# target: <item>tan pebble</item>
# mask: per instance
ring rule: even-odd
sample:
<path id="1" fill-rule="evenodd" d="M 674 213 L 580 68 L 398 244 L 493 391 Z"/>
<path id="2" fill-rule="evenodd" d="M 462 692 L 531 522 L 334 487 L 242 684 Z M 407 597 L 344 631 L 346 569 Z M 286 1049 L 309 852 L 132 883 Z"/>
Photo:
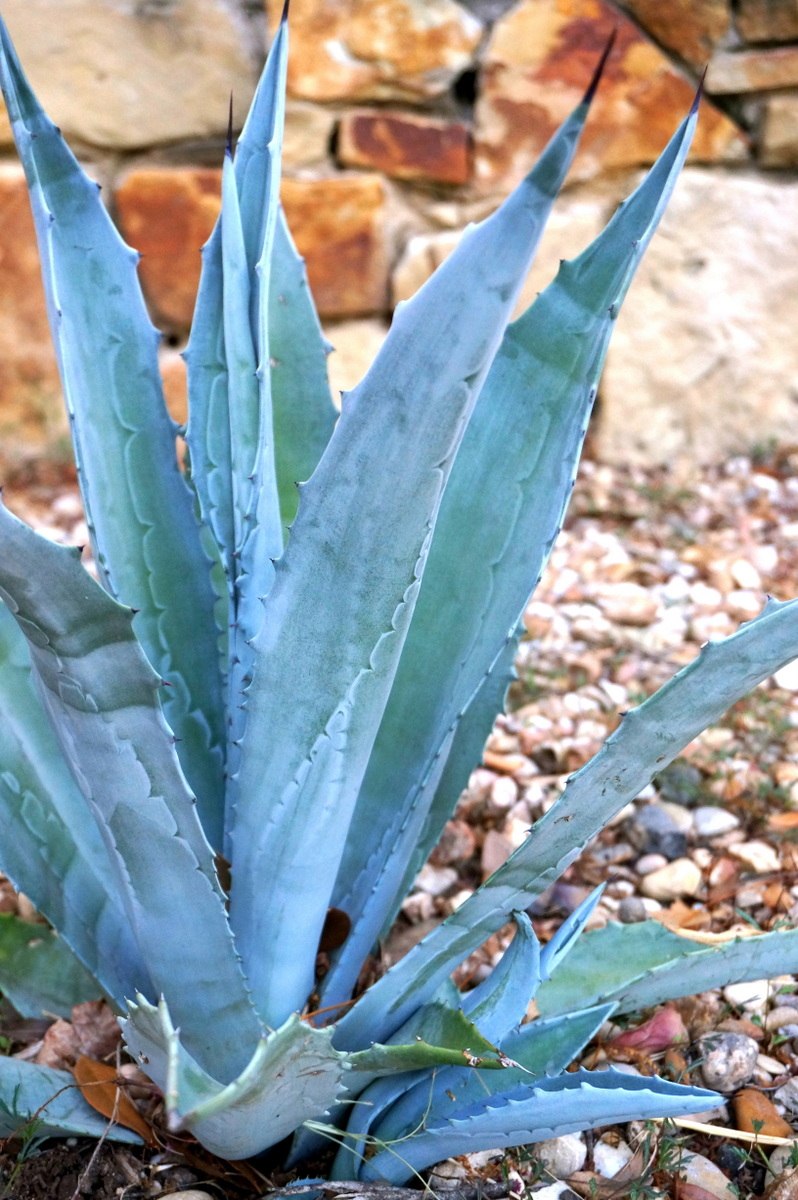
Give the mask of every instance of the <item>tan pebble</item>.
<path id="1" fill-rule="evenodd" d="M 798 1008 L 786 1005 L 781 1005 L 774 1008 L 766 1015 L 764 1023 L 767 1030 L 774 1030 L 786 1025 L 791 1025 L 798 1024 Z"/>
<path id="2" fill-rule="evenodd" d="M 495 811 L 506 812 L 518 801 L 519 796 L 517 784 L 510 776 L 503 775 L 496 779 L 491 788 L 489 802 L 489 807 Z"/>
<path id="3" fill-rule="evenodd" d="M 760 1091 L 750 1088 L 744 1088 L 735 1095 L 732 1102 L 736 1126 L 741 1131 L 764 1134 L 770 1136 L 793 1137 L 792 1127 L 782 1118 L 771 1101 Z"/>
<path id="4" fill-rule="evenodd" d="M 731 563 L 730 572 L 732 577 L 739 588 L 751 590 L 761 590 L 762 582 L 760 574 L 756 567 L 748 559 L 740 558 Z"/>
<path id="5" fill-rule="evenodd" d="M 514 848 L 510 839 L 495 830 L 489 830 L 485 836 L 481 857 L 481 867 L 484 880 L 506 862 Z"/>
<path id="6" fill-rule="evenodd" d="M 743 862 L 753 870 L 759 873 L 765 873 L 780 870 L 781 866 L 779 856 L 774 848 L 766 842 L 757 840 L 752 840 L 730 847 L 729 854 Z"/>
<path id="7" fill-rule="evenodd" d="M 757 1066 L 771 1077 L 776 1077 L 784 1074 L 784 1064 L 770 1055 L 762 1053 L 757 1056 Z"/>
<path id="8" fill-rule="evenodd" d="M 644 894 L 658 900 L 674 899 L 681 896 L 695 896 L 700 891 L 702 880 L 701 871 L 691 859 L 680 858 L 643 877 L 640 887 Z"/>

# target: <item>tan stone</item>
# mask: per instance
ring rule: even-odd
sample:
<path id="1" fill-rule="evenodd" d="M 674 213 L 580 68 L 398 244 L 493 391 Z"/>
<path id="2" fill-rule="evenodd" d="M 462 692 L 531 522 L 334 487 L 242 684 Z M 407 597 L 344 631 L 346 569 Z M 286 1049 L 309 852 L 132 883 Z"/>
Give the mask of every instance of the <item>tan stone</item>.
<path id="1" fill-rule="evenodd" d="M 794 437 L 798 344 L 793 332 L 798 324 L 798 182 L 689 168 L 679 182 L 661 228 L 649 248 L 616 327 L 601 387 L 597 445 L 599 455 L 615 462 L 644 461 L 671 463 L 681 455 L 697 461 L 718 461 L 771 438 L 789 440 Z"/>
<path id="2" fill-rule="evenodd" d="M 142 254 L 139 270 L 143 288 L 158 326 L 179 336 L 185 333 L 190 326 L 201 268 L 200 249 L 209 236 L 218 213 L 221 181 L 219 170 L 200 168 L 144 168 L 133 171 L 124 177 L 115 194 L 116 213 L 123 237 Z"/>
<path id="3" fill-rule="evenodd" d="M 185 425 L 188 414 L 187 383 L 186 366 L 181 354 L 177 349 L 167 346 L 162 346 L 159 355 L 159 365 L 163 382 L 165 399 L 171 416 L 180 426 Z"/>
<path id="4" fill-rule="evenodd" d="M 732 1103 L 735 1119 L 736 1128 L 740 1130 L 770 1136 L 791 1138 L 795 1132 L 779 1113 L 770 1099 L 762 1092 L 754 1088 L 743 1088 L 733 1098 Z"/>
<path id="5" fill-rule="evenodd" d="M 221 133 L 226 129 L 229 92 L 233 89 L 241 112 L 249 104 L 256 78 L 256 65 L 245 18 L 222 0 L 135 0 L 106 0 L 99 4 L 90 0 L 3 0 L 3 14 L 24 65 L 51 116 L 69 136 L 99 147 L 132 148 Z"/>
<path id="6" fill-rule="evenodd" d="M 316 105 L 297 102 L 292 102 L 287 105 L 285 130 L 283 146 L 283 164 L 286 169 L 318 165 L 328 159 L 336 121 L 335 114 Z"/>
<path id="7" fill-rule="evenodd" d="M 294 96 L 319 101 L 408 98 L 415 100 L 445 93 L 458 75 L 470 66 L 482 35 L 482 24 L 454 0 L 291 0 L 291 51 L 288 70 L 289 93 Z M 283 0 L 266 0 L 271 25 L 278 19 Z"/>
<path id="8" fill-rule="evenodd" d="M 728 35 L 731 25 L 731 12 L 728 0 L 667 0 L 621 0 L 621 4 L 660 44 L 681 57 L 697 69 L 703 69 L 715 47 Z"/>
<path id="9" fill-rule="evenodd" d="M 364 315 L 384 311 L 387 304 L 389 263 L 385 229 L 385 191 L 382 179 L 375 175 L 353 173 L 319 180 L 283 180 L 282 196 L 287 218 L 299 251 L 306 259 L 310 284 L 320 314 L 333 317 Z"/>
<path id="10" fill-rule="evenodd" d="M 470 172 L 470 138 L 468 128 L 461 123 L 431 120 L 406 113 L 377 111 L 345 113 L 339 127 L 338 157 L 341 164 L 373 168 L 396 178 L 458 185 L 467 183 Z"/>
<path id="11" fill-rule="evenodd" d="M 0 447 L 4 460 L 24 459 L 48 446 L 65 434 L 66 428 L 55 357 L 49 331 L 34 230 L 22 167 L 11 163 L 2 163 L 0 169 Z"/>
<path id="12" fill-rule="evenodd" d="M 748 42 L 787 41 L 798 38 L 798 0 L 737 0 L 736 24 L 740 32 Z"/>
<path id="13" fill-rule="evenodd" d="M 678 73 L 664 54 L 628 19 L 620 16 L 606 0 L 522 0 L 497 22 L 486 54 L 476 112 L 476 182 L 485 191 L 502 190 L 522 177 L 561 122 L 579 101 L 612 29 L 617 26 L 617 38 L 570 179 L 589 179 L 602 172 L 652 162 L 692 103 L 695 85 Z M 692 150 L 693 162 L 744 158 L 747 145 L 733 121 L 705 102 Z"/>
<path id="14" fill-rule="evenodd" d="M 798 85 L 798 45 L 762 50 L 717 53 L 712 59 L 707 70 L 706 85 L 709 94 L 725 95 L 779 89 Z"/>
<path id="15" fill-rule="evenodd" d="M 798 167 L 798 94 L 784 93 L 770 97 L 765 101 L 760 140 L 760 161 L 765 165 L 771 167 Z"/>
<path id="16" fill-rule="evenodd" d="M 338 405 L 341 394 L 352 390 L 364 376 L 376 357 L 387 333 L 387 324 L 380 320 L 372 318 L 351 320 L 325 325 L 325 334 L 333 348 L 327 361 L 333 401 Z"/>

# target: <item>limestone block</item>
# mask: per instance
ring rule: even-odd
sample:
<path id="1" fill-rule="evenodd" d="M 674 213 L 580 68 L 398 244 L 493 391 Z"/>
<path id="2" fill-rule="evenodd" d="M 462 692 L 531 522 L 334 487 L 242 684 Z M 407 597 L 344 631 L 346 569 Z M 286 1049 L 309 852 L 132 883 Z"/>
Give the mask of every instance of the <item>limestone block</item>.
<path id="1" fill-rule="evenodd" d="M 287 106 L 283 148 L 283 163 L 286 170 L 290 171 L 296 168 L 319 165 L 328 159 L 332 139 L 335 128 L 336 118 L 334 113 L 317 105 L 298 102 L 289 102 Z"/>
<path id="2" fill-rule="evenodd" d="M 25 68 L 48 111 L 67 136 L 101 148 L 128 149 L 225 132 L 229 93 L 234 89 L 237 107 L 245 111 L 255 87 L 257 68 L 244 16 L 224 0 L 35 0 L 4 0 L 3 13 Z"/>
<path id="3" fill-rule="evenodd" d="M 600 391 L 598 454 L 612 461 L 670 462 L 688 454 L 696 461 L 720 460 L 771 438 L 794 440 L 798 397 L 798 341 L 793 334 L 798 323 L 798 182 L 688 168 L 679 182 L 662 225 L 652 243 L 618 321 Z"/>
<path id="4" fill-rule="evenodd" d="M 339 404 L 341 394 L 349 391 L 359 383 L 374 360 L 384 340 L 388 327 L 386 322 L 375 318 L 365 318 L 326 324 L 324 331 L 333 348 L 328 358 L 328 367 L 331 389 L 335 403 Z"/>
<path id="5" fill-rule="evenodd" d="M 712 58 L 707 73 L 706 86 L 709 93 L 718 95 L 737 94 L 798 86 L 798 46 L 782 46 L 770 49 L 719 53 Z"/>
<path id="6" fill-rule="evenodd" d="M 714 49 L 727 37 L 731 27 L 731 10 L 729 0 L 621 0 L 622 6 L 663 46 L 678 55 L 698 70 L 702 71 Z"/>
<path id="7" fill-rule="evenodd" d="M 305 257 L 311 287 L 320 314 L 332 317 L 363 315 L 384 311 L 387 305 L 389 262 L 385 228 L 386 210 L 384 182 L 378 175 L 349 173 L 324 179 L 284 179 L 282 187 L 282 196 L 288 222 L 300 253 Z"/>
<path id="8" fill-rule="evenodd" d="M 337 155 L 341 164 L 371 168 L 396 178 L 457 185 L 467 183 L 470 172 L 470 138 L 468 128 L 461 123 L 433 120 L 408 113 L 384 111 L 361 111 L 346 113 L 340 122 Z"/>
<path id="9" fill-rule="evenodd" d="M 291 0 L 291 55 L 288 68 L 289 93 L 296 97 L 318 101 L 391 99 L 402 98 L 417 100 L 445 93 L 455 78 L 471 65 L 482 35 L 482 23 L 454 0 Z M 266 0 L 271 26 L 278 19 L 283 0 Z"/>
<path id="10" fill-rule="evenodd" d="M 520 179 L 557 127 L 579 101 L 612 29 L 617 26 L 617 38 L 570 178 L 587 179 L 605 171 L 651 163 L 692 103 L 695 84 L 678 73 L 664 54 L 628 19 L 623 17 L 605 0 L 520 0 L 496 25 L 486 53 L 476 112 L 476 182 L 486 192 L 500 191 Z M 692 148 L 693 162 L 745 158 L 746 143 L 733 121 L 706 102 Z"/>
<path id="11" fill-rule="evenodd" d="M 765 102 L 760 141 L 760 161 L 765 165 L 771 167 L 798 167 L 798 94 L 784 93 L 769 97 Z"/>
<path id="12" fill-rule="evenodd" d="M 27 457 L 49 445 L 67 432 L 57 369 L 47 318 L 35 236 L 23 171 L 16 163 L 1 163 L 0 168 L 0 446 L 4 460 Z"/>
<path id="13" fill-rule="evenodd" d="M 737 0 L 736 24 L 743 37 L 750 42 L 788 41 L 798 38 L 798 0 Z"/>

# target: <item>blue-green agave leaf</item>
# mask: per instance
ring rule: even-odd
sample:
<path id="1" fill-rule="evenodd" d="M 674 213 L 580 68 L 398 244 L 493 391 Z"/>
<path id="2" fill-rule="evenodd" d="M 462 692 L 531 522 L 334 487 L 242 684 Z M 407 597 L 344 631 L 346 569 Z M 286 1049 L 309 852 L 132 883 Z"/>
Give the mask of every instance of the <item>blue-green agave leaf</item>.
<path id="1" fill-rule="evenodd" d="M 111 595 L 137 610 L 136 631 L 153 665 L 172 685 L 164 703 L 168 720 L 180 740 L 180 758 L 199 801 L 207 832 L 217 846 L 221 835 L 225 734 L 209 561 L 201 543 L 191 492 L 177 467 L 174 425 L 166 412 L 157 361 L 158 335 L 149 320 L 136 276 L 137 255 L 123 243 L 102 204 L 97 187 L 86 175 L 37 101 L 23 73 L 5 27 L 0 22 L 0 79 L 31 196 L 49 312 L 69 417 L 84 504 L 100 573 Z M 187 613 L 192 613 L 192 637 L 184 637 Z"/>
<path id="2" fill-rule="evenodd" d="M 64 941 L 46 926 L 23 921 L 11 913 L 0 914 L 0 991 L 22 1017 L 40 1017 L 47 1013 L 68 1017 L 73 1005 L 100 998 L 100 986 L 75 957 Z"/>
<path id="3" fill-rule="evenodd" d="M 545 152 L 540 164 L 493 216 L 469 232 L 453 255 L 397 315 L 390 333 L 366 378 L 347 398 L 341 418 L 317 469 L 303 490 L 295 526 L 266 603 L 266 617 L 254 643 L 256 668 L 247 699 L 247 721 L 232 842 L 235 860 L 230 912 L 258 1009 L 271 1025 L 302 1006 L 313 984 L 314 956 L 349 829 L 350 819 L 416 601 L 443 488 L 466 423 L 497 348 L 543 224 L 570 158 L 570 146 L 559 139 Z M 572 136 L 575 140 L 581 121 L 573 121 Z M 420 390 L 418 377 L 433 381 Z"/>
<path id="4" fill-rule="evenodd" d="M 565 1133 L 603 1125 L 651 1118 L 684 1116 L 717 1104 L 717 1094 L 703 1089 L 685 1087 L 656 1078 L 635 1077 L 610 1070 L 599 1072 L 580 1071 L 520 1087 L 504 1094 L 487 1096 L 452 1118 L 429 1116 L 420 1131 L 383 1147 L 374 1156 L 360 1164 L 359 1177 L 399 1184 L 440 1159 L 492 1148 L 507 1148 L 557 1137 Z"/>
<path id="5" fill-rule="evenodd" d="M 643 184 L 593 245 L 572 264 L 563 264 L 556 281 L 507 332 L 460 447 L 444 495 L 414 617 L 356 808 L 355 823 L 370 835 L 349 840 L 332 902 L 358 919 L 325 981 L 323 1000 L 327 1005 L 348 998 L 364 959 L 397 911 L 412 872 L 418 869 L 449 815 L 475 761 L 448 783 L 447 807 L 441 805 L 440 770 L 461 718 L 497 667 L 506 670 L 507 644 L 514 645 L 519 619 L 545 564 L 565 513 L 601 369 L 617 312 L 672 191 L 691 142 L 697 114 L 690 113 Z M 482 722 L 477 741 L 485 741 L 492 717 L 480 706 Z M 429 823 L 430 807 L 437 793 L 434 830 Z"/>
<path id="6" fill-rule="evenodd" d="M 85 800 L 68 767 L 31 677 L 30 656 L 26 639 L 6 606 L 0 606 L 0 826 L 14 832 L 0 841 L 0 868 L 49 920 L 98 983 L 94 988 L 104 991 L 118 1005 L 138 987 L 150 988 L 149 975 L 130 927 L 112 862 Z"/>
<path id="7" fill-rule="evenodd" d="M 63 1136 L 107 1137 L 114 1141 L 140 1145 L 142 1139 L 130 1130 L 109 1123 L 84 1100 L 71 1073 L 8 1057 L 0 1057 L 0 1136 L 5 1137 L 29 1135 L 38 1139 Z"/>
<path id="8" fill-rule="evenodd" d="M 566 919 L 543 949 L 541 956 L 541 979 L 548 979 L 563 960 L 579 942 L 579 938 L 600 900 L 606 885 L 602 884 L 595 888 Z"/>
<path id="9" fill-rule="evenodd" d="M 499 962 L 483 982 L 462 998 L 462 1010 L 474 1021 L 485 1036 L 499 1042 L 512 1028 L 521 1023 L 541 983 L 541 948 L 529 918 L 524 912 L 517 912 L 512 915 L 516 926 L 515 936 Z"/>
<path id="10" fill-rule="evenodd" d="M 507 912 L 522 911 L 574 861 L 585 844 L 627 803 L 631 801 L 697 734 L 719 719 L 727 708 L 792 659 L 798 651 L 798 601 L 782 602 L 770 600 L 760 615 L 723 640 L 707 643 L 696 659 L 634 711 L 629 712 L 596 756 L 569 780 L 562 795 L 503 866 L 457 910 L 383 976 L 336 1025 L 336 1045 L 342 1049 L 358 1049 L 372 1039 L 384 1039 L 436 990 L 459 962 L 505 922 Z M 790 970 L 790 962 L 782 962 L 781 970 Z"/>
<path id="11" fill-rule="evenodd" d="M 621 1013 L 645 1009 L 677 997 L 722 987 L 729 983 L 771 978 L 795 970 L 798 965 L 798 930 L 778 930 L 749 937 L 741 937 L 710 946 L 674 934 L 653 920 L 628 927 L 610 923 L 603 929 L 585 935 L 565 962 L 560 963 L 537 995 L 541 1014 L 567 1013 L 575 1006 L 607 1000 L 614 1002 Z"/>
<path id="12" fill-rule="evenodd" d="M 155 1007 L 139 996 L 121 1023 L 127 1047 L 163 1090 L 169 1128 L 176 1132 L 188 1129 L 212 1152 L 231 1160 L 247 1158 L 270 1147 L 292 1133 L 303 1121 L 323 1116 L 340 1093 L 347 1064 L 344 1056 L 332 1049 L 330 1031 L 317 1030 L 292 1015 L 284 1025 L 262 1037 L 241 1073 L 225 1086 L 202 1069 L 182 1045 L 180 1032 L 175 1030 L 165 1000 Z"/>
<path id="13" fill-rule="evenodd" d="M 261 1032 L 251 1005 L 227 921 L 211 849 L 206 840 L 158 703 L 160 682 L 138 645 L 132 629 L 132 613 L 109 596 L 80 565 L 80 553 L 47 541 L 0 507 L 0 593 L 27 638 L 40 695 L 63 751 L 105 840 L 129 919 L 157 995 L 167 996 L 189 1049 L 205 1067 L 227 1082 L 244 1067 Z M 46 591 L 33 581 L 48 579 Z"/>

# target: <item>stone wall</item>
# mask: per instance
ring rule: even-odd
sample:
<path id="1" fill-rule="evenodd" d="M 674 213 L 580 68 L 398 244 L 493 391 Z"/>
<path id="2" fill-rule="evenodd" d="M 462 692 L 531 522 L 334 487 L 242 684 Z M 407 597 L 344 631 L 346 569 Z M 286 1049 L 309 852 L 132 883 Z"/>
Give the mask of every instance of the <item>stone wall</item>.
<path id="1" fill-rule="evenodd" d="M 690 163 L 620 319 L 601 390 L 597 450 L 608 459 L 715 458 L 775 438 L 796 441 L 798 401 L 798 0 L 292 0 L 286 168 L 283 200 L 335 352 L 329 363 L 336 387 L 352 386 L 380 343 L 394 304 L 412 293 L 452 247 L 465 223 L 490 211 L 527 166 L 580 95 L 613 26 L 618 37 L 577 162 L 526 292 L 528 299 L 551 277 L 559 258 L 581 251 L 655 156 L 688 106 L 706 63 L 706 97 Z M 233 0 L 2 0 L 4 14 L 35 88 L 105 193 L 127 240 L 142 251 L 141 276 L 154 318 L 165 333 L 163 357 L 170 402 L 179 418 L 184 410 L 181 347 L 188 333 L 200 250 L 216 215 L 229 91 L 242 119 L 281 1 Z M 21 169 L 16 165 L 7 124 L 0 121 L 0 451 L 18 456 L 58 447 L 64 428 Z"/>

